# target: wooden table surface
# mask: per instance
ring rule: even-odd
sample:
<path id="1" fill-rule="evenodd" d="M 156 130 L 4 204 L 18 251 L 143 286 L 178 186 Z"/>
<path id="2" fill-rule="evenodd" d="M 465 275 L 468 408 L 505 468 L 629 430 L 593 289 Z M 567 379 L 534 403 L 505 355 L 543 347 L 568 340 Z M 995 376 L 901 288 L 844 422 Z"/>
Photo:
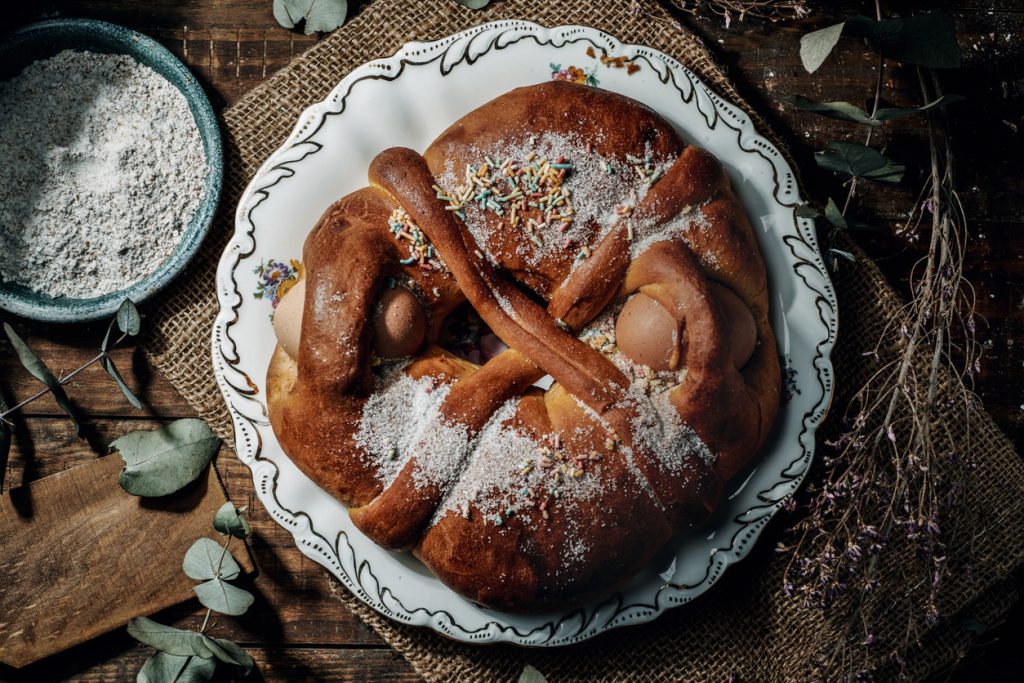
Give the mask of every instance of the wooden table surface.
<path id="1" fill-rule="evenodd" d="M 947 90 L 970 98 L 956 107 L 959 184 L 972 228 L 966 271 L 977 291 L 978 311 L 988 322 L 978 333 L 986 349 L 978 388 L 986 407 L 1019 447 L 1024 443 L 1024 169 L 1021 139 L 1024 47 L 1024 11 L 1017 0 L 946 0 L 898 3 L 903 7 L 944 7 L 954 14 L 965 60 L 963 68 L 947 77 Z M 232 500 L 249 505 L 254 533 L 251 546 L 261 572 L 253 583 L 257 601 L 245 617 L 220 619 L 215 634 L 237 641 L 253 655 L 265 680 L 408 681 L 419 679 L 406 662 L 330 597 L 325 571 L 297 551 L 289 534 L 274 523 L 256 500 L 248 470 L 229 452 L 222 452 L 217 465 Z M 798 23 L 778 25 L 749 21 L 725 29 L 720 19 L 682 20 L 708 43 L 744 93 L 784 137 L 800 164 L 809 193 L 817 199 L 843 192 L 838 181 L 814 170 L 811 153 L 830 139 L 859 139 L 862 133 L 850 125 L 784 109 L 775 98 L 790 94 L 863 103 L 872 93 L 877 59 L 859 44 L 847 40 L 817 75 L 806 75 L 797 57 L 800 34 L 856 13 L 870 13 L 869 3 L 837 2 Z M 53 15 L 100 18 L 126 25 L 157 38 L 188 64 L 205 85 L 217 109 L 229 105 L 317 40 L 279 27 L 271 14 L 272 0 L 83 0 L 75 2 L 24 3 L 10 26 Z M 113 439 L 128 430 L 150 427 L 194 413 L 172 387 L 148 366 L 141 352 L 128 348 L 113 355 L 146 405 L 142 412 L 132 410 L 98 365 L 81 374 L 68 387 L 85 416 L 85 438 L 78 439 L 50 397 L 33 403 L 18 424 L 4 489 L 95 459 Z M 0 680 L 132 681 L 150 649 L 136 646 L 123 629 L 19 671 L 0 667 Z M 862 219 L 893 230 L 915 200 L 926 144 L 919 120 L 908 117 L 886 128 L 876 140 L 891 141 L 890 152 L 909 165 L 908 181 L 893 189 L 871 187 L 854 209 Z M 55 326 L 0 316 L 10 321 L 56 371 L 73 369 L 92 356 L 103 334 L 103 325 Z M 1024 626 L 1024 611 L 1019 604 L 1006 623 L 986 634 L 954 675 L 956 679 L 987 680 L 1004 671 L 1020 671 L 1024 660 L 1017 646 Z M 860 239 L 893 283 L 905 291 L 908 274 L 921 249 L 884 232 Z M 34 392 L 37 388 L 4 341 L 0 343 L 0 390 L 9 404 Z M 913 103 L 916 90 L 904 69 L 886 73 L 886 97 L 897 104 Z M 158 615 L 162 621 L 197 630 L 204 612 L 194 601 Z"/>

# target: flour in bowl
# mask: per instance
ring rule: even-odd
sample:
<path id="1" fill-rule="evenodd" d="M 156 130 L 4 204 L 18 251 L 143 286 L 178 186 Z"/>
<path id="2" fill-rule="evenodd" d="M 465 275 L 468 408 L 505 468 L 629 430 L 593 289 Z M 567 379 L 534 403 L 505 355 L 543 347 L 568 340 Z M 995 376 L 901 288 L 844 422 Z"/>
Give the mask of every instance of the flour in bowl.
<path id="1" fill-rule="evenodd" d="M 46 295 L 85 298 L 104 295 L 124 288 L 154 272 L 172 252 L 200 206 L 209 169 L 199 131 L 183 93 L 152 69 L 127 56 L 68 50 L 28 66 L 16 77 L 0 84 L 0 281 L 19 283 Z"/>

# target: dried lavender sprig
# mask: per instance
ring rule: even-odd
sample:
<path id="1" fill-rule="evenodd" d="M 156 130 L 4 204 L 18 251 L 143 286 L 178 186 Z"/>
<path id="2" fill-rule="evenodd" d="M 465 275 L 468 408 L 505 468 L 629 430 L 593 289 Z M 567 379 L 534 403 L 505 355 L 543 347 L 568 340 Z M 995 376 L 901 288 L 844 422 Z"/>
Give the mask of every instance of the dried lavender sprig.
<path id="1" fill-rule="evenodd" d="M 937 596 L 950 567 L 947 547 L 961 548 L 978 534 L 959 540 L 963 512 L 952 513 L 971 462 L 969 436 L 952 435 L 938 414 L 951 408 L 966 416 L 979 404 L 971 388 L 978 361 L 973 318 L 974 294 L 962 271 L 967 219 L 955 190 L 953 156 L 945 126 L 940 134 L 934 117 L 929 114 L 930 174 L 924 190 L 927 202 L 919 202 L 906 224 L 916 230 L 922 224 L 923 210 L 931 210 L 929 251 L 912 274 L 912 299 L 883 332 L 870 355 L 880 359 L 883 346 L 898 345 L 898 358 L 882 365 L 856 395 L 852 404 L 858 408 L 847 431 L 832 445 L 837 453 L 828 459 L 829 472 L 824 483 L 812 491 L 806 517 L 795 526 L 800 538 L 780 550 L 793 553 L 783 588 L 808 608 L 822 608 L 854 592 L 846 636 L 820 664 L 827 677 L 853 677 L 856 671 L 870 668 L 865 648 L 876 641 L 865 606 L 877 581 L 880 559 L 891 538 L 902 537 L 917 554 L 922 577 L 907 589 L 906 604 L 917 598 L 924 606 L 923 620 L 910 613 L 904 644 L 916 638 L 921 622 L 928 624 L 939 618 Z M 952 397 L 938 392 L 947 370 L 951 379 Z M 920 80 L 925 101 L 931 100 L 923 71 Z M 931 73 L 932 91 L 942 94 L 936 77 Z M 930 359 L 922 367 L 913 363 L 922 353 Z M 852 636 L 859 623 L 862 635 Z M 948 481 L 939 483 L 940 470 Z"/>

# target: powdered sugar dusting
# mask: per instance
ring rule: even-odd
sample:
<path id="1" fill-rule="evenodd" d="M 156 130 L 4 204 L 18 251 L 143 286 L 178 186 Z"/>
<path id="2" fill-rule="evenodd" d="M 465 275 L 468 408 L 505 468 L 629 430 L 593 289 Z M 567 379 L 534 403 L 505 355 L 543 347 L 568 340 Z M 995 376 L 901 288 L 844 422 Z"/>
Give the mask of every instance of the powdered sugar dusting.
<path id="1" fill-rule="evenodd" d="M 572 253 L 581 261 L 589 255 L 589 249 L 600 240 L 619 219 L 629 215 L 673 162 L 675 158 L 653 158 L 649 148 L 620 159 L 601 156 L 579 135 L 547 132 L 539 136 L 503 141 L 488 149 L 472 148 L 471 153 L 481 161 L 464 169 L 456 169 L 450 161 L 436 178 L 439 198 L 450 202 L 449 207 L 466 225 L 484 254 L 493 263 L 498 263 L 491 239 L 495 216 L 500 218 L 498 229 L 522 231 L 516 252 L 529 263 L 534 264 L 553 254 Z M 544 171 L 540 178 L 515 175 L 525 168 L 531 173 Z M 562 166 L 556 179 L 549 181 L 552 166 Z"/>
<path id="2" fill-rule="evenodd" d="M 437 512 L 434 522 L 453 512 L 468 517 L 473 510 L 498 527 L 507 519 L 526 509 L 539 509 L 543 519 L 558 506 L 559 511 L 573 501 L 587 500 L 613 489 L 614 482 L 605 481 L 600 475 L 600 456 L 585 455 L 586 463 L 582 465 L 578 455 L 574 458 L 559 450 L 560 439 L 550 434 L 540 442 L 513 427 L 512 423 L 518 404 L 518 399 L 510 399 L 492 416 L 476 442 L 467 466 Z"/>
<path id="3" fill-rule="evenodd" d="M 404 364 L 397 364 L 387 368 L 376 389 L 364 405 L 355 440 L 363 455 L 376 465 L 378 479 L 386 486 L 390 484 L 408 461 L 426 425 L 432 422 L 438 422 L 438 409 L 451 388 L 430 377 L 414 379 L 404 372 Z"/>
<path id="4" fill-rule="evenodd" d="M 677 216 L 668 222 L 663 223 L 636 220 L 631 223 L 633 238 L 630 249 L 632 259 L 636 259 L 655 244 L 682 238 L 689 245 L 688 235 L 694 230 L 708 227 L 707 219 L 699 207 L 691 207 L 687 206 Z"/>
<path id="5" fill-rule="evenodd" d="M 581 332 L 580 338 L 602 353 L 631 380 L 628 395 L 629 406 L 636 414 L 632 424 L 634 445 L 653 455 L 667 471 L 677 472 L 691 464 L 694 458 L 699 458 L 709 465 L 714 465 L 715 457 L 690 426 L 684 423 L 670 399 L 671 390 L 686 380 L 686 366 L 677 371 L 655 371 L 648 366 L 636 363 L 620 352 L 615 342 L 615 320 L 624 301 L 617 305 L 610 306 Z"/>

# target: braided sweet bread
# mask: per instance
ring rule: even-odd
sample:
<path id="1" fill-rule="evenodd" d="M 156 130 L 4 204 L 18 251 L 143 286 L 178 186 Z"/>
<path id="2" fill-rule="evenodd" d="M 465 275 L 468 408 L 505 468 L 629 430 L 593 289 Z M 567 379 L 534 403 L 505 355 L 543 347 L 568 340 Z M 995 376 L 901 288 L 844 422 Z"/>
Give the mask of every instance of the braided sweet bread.
<path id="1" fill-rule="evenodd" d="M 319 221 L 303 246 L 306 278 L 281 301 L 274 320 L 280 342 L 268 369 L 269 418 L 284 450 L 307 475 L 346 504 L 356 527 L 384 548 L 410 550 L 446 585 L 479 604 L 506 611 L 536 611 L 575 604 L 606 594 L 632 576 L 677 534 L 703 522 L 717 505 L 727 481 L 751 463 L 772 426 L 779 402 L 780 372 L 768 311 L 766 272 L 751 228 L 720 163 L 705 150 L 684 144 L 669 123 L 639 103 L 612 93 L 567 82 L 552 82 L 513 90 L 461 118 L 420 154 L 400 147 L 380 152 L 369 168 L 370 185 L 333 203 Z M 487 328 L 508 348 L 466 350 L 451 339 L 467 328 L 489 339 Z"/>

